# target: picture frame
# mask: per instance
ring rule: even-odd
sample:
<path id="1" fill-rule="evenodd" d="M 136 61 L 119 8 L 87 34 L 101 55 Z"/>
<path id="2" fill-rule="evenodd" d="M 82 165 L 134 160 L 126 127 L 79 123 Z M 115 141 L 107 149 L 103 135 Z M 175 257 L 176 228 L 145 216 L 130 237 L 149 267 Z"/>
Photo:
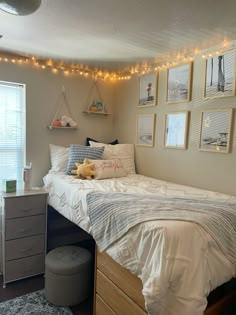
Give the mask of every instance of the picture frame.
<path id="1" fill-rule="evenodd" d="M 200 129 L 199 150 L 201 151 L 205 151 L 225 153 L 229 153 L 231 146 L 231 138 L 233 115 L 233 109 L 231 108 L 229 109 L 205 110 L 201 112 L 201 125 Z"/>
<path id="2" fill-rule="evenodd" d="M 139 102 L 138 107 L 143 107 L 154 106 L 156 105 L 157 91 L 157 76 L 156 72 L 152 72 L 141 76 L 139 78 Z"/>
<path id="3" fill-rule="evenodd" d="M 168 148 L 181 149 L 187 149 L 188 136 L 189 116 L 189 111 L 180 111 L 176 112 L 170 112 L 165 114 L 165 124 L 164 143 L 164 147 Z"/>
<path id="4" fill-rule="evenodd" d="M 193 62 L 188 62 L 190 63 L 186 63 L 168 68 L 167 73 L 167 87 L 166 100 L 167 104 L 172 103 L 188 102 L 191 100 L 192 86 L 192 72 Z"/>
<path id="5" fill-rule="evenodd" d="M 150 146 L 150 147 L 154 146 L 154 141 L 155 123 L 155 119 L 156 115 L 154 114 L 139 114 L 141 115 L 137 115 L 136 135 L 136 145 L 145 146 Z"/>
<path id="6" fill-rule="evenodd" d="M 206 63 L 205 78 L 204 97 L 207 99 L 222 97 L 233 96 L 235 95 L 235 51 L 230 51 L 207 58 Z"/>

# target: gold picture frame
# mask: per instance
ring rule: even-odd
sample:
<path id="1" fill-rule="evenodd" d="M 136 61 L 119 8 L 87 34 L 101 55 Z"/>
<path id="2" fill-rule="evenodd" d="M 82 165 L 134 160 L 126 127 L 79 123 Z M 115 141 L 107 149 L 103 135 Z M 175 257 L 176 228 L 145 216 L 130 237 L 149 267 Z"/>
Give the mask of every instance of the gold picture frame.
<path id="1" fill-rule="evenodd" d="M 164 143 L 164 147 L 174 149 L 187 149 L 188 139 L 189 116 L 189 111 L 177 111 L 175 112 L 169 112 L 165 114 L 165 124 Z"/>
<path id="2" fill-rule="evenodd" d="M 156 72 L 152 72 L 141 76 L 139 78 L 139 100 L 138 107 L 142 107 L 155 106 L 157 103 L 157 74 Z"/>
<path id="3" fill-rule="evenodd" d="M 148 146 L 153 147 L 154 145 L 155 124 L 155 120 L 156 114 L 139 114 L 141 115 L 137 115 L 136 126 L 136 145 L 144 146 Z"/>
<path id="4" fill-rule="evenodd" d="M 186 63 L 175 66 L 168 68 L 167 73 L 167 80 L 166 99 L 166 103 L 170 104 L 173 103 L 188 102 L 191 100 L 192 90 L 192 76 L 193 62 L 189 62 L 187 63 Z"/>
<path id="5" fill-rule="evenodd" d="M 224 153 L 229 153 L 231 148 L 231 138 L 233 118 L 233 113 L 234 113 L 232 108 L 226 108 L 228 109 L 205 110 L 201 112 L 201 121 L 199 143 L 199 151 L 206 151 Z"/>

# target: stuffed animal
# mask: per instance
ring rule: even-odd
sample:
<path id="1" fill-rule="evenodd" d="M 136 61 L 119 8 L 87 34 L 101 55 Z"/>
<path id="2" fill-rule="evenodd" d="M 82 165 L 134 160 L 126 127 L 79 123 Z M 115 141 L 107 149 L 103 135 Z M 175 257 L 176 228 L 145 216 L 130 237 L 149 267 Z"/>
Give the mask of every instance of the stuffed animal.
<path id="1" fill-rule="evenodd" d="M 83 164 L 79 163 L 75 163 L 77 168 L 76 170 L 72 170 L 71 173 L 76 175 L 75 178 L 82 179 L 87 179 L 89 180 L 93 178 L 95 174 L 94 168 L 95 169 L 94 163 L 91 163 L 88 159 L 84 159 L 84 160 Z"/>
<path id="2" fill-rule="evenodd" d="M 76 127 L 77 125 L 77 123 L 73 120 L 71 120 L 73 119 L 65 115 L 63 117 L 62 115 L 61 122 L 61 126 L 66 127 Z"/>

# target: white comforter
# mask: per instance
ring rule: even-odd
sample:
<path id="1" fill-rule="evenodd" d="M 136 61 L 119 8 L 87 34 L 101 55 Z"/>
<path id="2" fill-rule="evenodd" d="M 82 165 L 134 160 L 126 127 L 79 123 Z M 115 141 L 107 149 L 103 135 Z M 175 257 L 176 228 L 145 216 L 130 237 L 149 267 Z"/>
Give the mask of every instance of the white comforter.
<path id="1" fill-rule="evenodd" d="M 213 240 L 199 225 L 188 222 L 163 220 L 146 222 L 138 225 L 133 228 L 123 237 L 108 248 L 107 253 L 115 260 L 140 278 L 143 284 L 143 293 L 148 314 L 153 315 L 202 315 L 207 304 L 206 296 L 215 288 L 235 276 L 235 271 L 233 266 L 223 254 Z M 49 193 L 49 204 L 56 209 L 64 216 L 91 234 L 93 233 L 87 213 L 86 200 L 86 194 L 90 191 L 125 192 L 198 197 L 204 198 L 211 197 L 222 199 L 236 198 L 225 195 L 166 182 L 139 175 L 131 175 L 118 179 L 82 181 L 60 173 L 51 172 L 44 177 L 45 186 Z"/>

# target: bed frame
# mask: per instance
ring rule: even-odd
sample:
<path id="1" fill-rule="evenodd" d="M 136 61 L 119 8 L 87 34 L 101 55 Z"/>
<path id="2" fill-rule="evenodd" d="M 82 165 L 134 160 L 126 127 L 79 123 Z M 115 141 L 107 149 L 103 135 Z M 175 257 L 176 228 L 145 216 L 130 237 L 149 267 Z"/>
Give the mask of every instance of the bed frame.
<path id="1" fill-rule="evenodd" d="M 48 251 L 58 246 L 74 244 L 83 245 L 92 251 L 95 254 L 94 265 L 95 270 L 94 275 L 94 298 L 93 315 L 147 315 L 144 304 L 144 298 L 142 294 L 142 284 L 139 278 L 130 273 L 127 269 L 123 268 L 104 252 L 100 253 L 96 248 L 93 238 L 75 224 L 68 220 L 51 207 L 49 205 L 48 210 L 48 240 L 47 249 Z M 221 311 L 229 304 L 236 300 L 236 278 L 232 281 L 223 285 L 215 290 L 209 295 L 207 308 L 203 315 L 220 315 Z"/>

